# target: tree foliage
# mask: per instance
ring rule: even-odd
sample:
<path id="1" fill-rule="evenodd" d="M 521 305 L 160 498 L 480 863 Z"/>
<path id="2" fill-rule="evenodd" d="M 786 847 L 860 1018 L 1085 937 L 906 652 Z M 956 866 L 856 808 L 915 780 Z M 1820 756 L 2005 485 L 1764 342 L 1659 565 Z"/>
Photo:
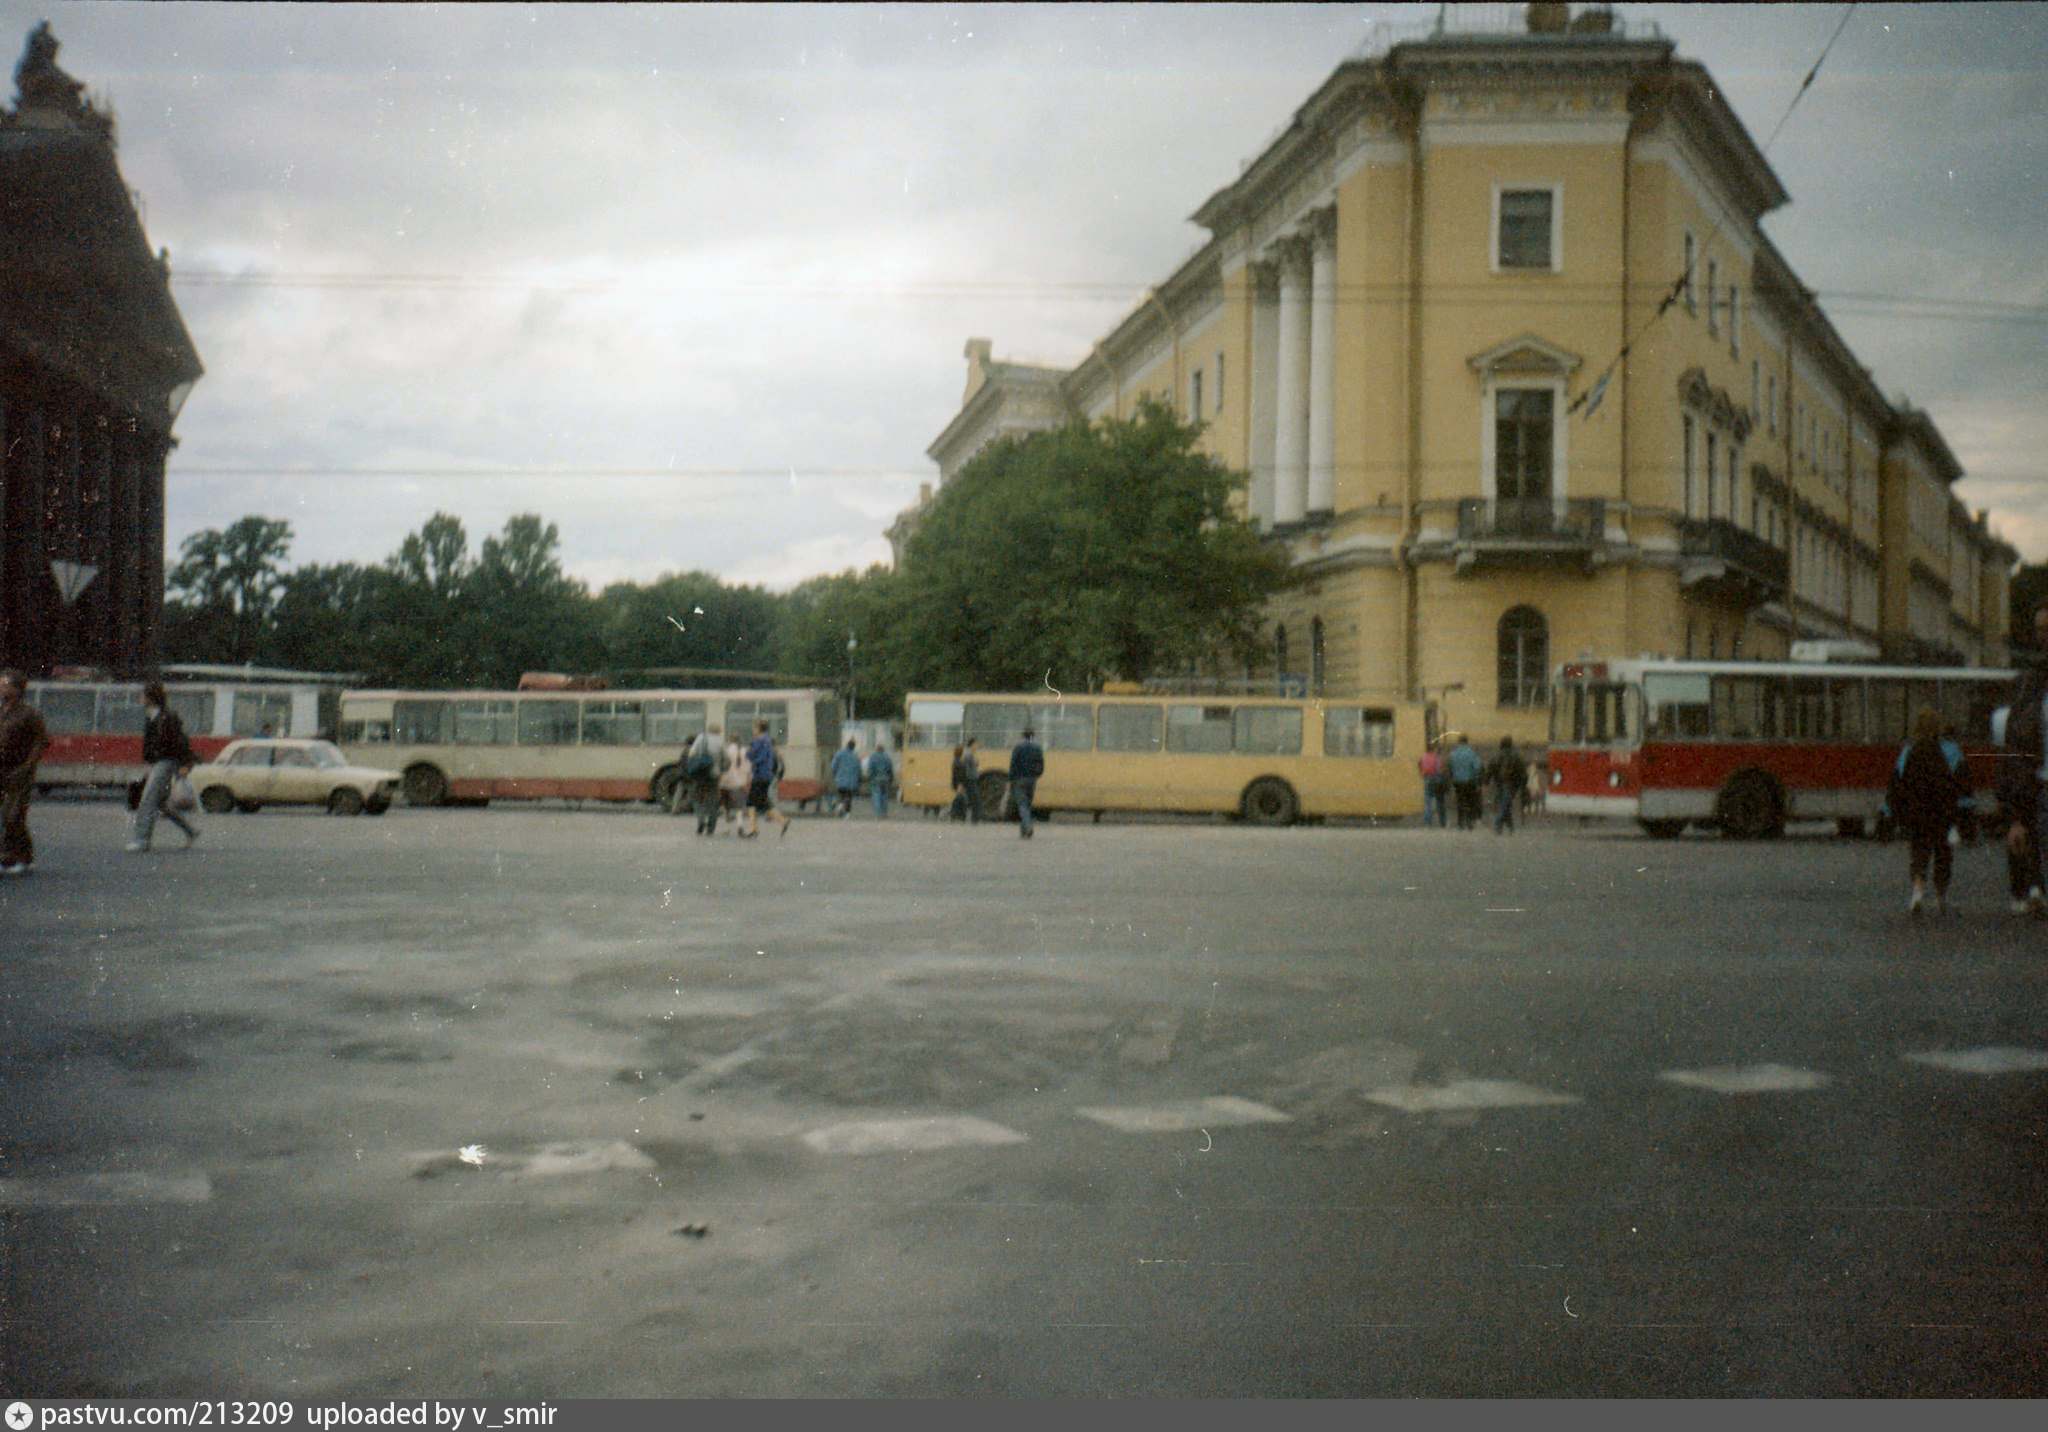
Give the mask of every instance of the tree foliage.
<path id="1" fill-rule="evenodd" d="M 178 640 L 214 650 L 213 660 L 246 664 L 258 659 L 284 580 L 283 564 L 293 536 L 287 522 L 252 515 L 242 518 L 223 531 L 210 528 L 190 535 L 181 545 L 179 561 L 166 578 L 172 607 L 167 624 Z"/>
<path id="2" fill-rule="evenodd" d="M 1147 399 L 1135 415 L 999 441 L 947 483 L 912 535 L 905 551 L 902 635 L 916 683 L 946 689 L 1029 689 L 1046 682 L 1089 689 L 1106 679 L 1137 680 L 1164 673 L 1219 673 L 1240 666 L 1255 652 L 1262 604 L 1293 581 L 1286 558 L 1235 509 L 1243 477 L 1197 449 L 1200 427 L 1183 421 L 1164 403 Z"/>

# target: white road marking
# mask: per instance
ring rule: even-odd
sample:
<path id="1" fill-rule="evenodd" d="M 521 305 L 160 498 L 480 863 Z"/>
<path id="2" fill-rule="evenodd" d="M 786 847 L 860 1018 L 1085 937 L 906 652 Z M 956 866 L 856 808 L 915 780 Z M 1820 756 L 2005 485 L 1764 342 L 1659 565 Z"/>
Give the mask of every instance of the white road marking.
<path id="1" fill-rule="evenodd" d="M 196 1204 L 209 1202 L 214 1194 L 209 1176 L 201 1170 L 171 1174 L 137 1173 L 106 1173 L 56 1176 L 42 1179 L 0 1179 L 0 1207 L 84 1207 L 163 1204 Z"/>
<path id="2" fill-rule="evenodd" d="M 1075 1114 L 1128 1133 L 1175 1132 L 1266 1123 L 1291 1122 L 1290 1116 L 1278 1110 L 1250 1100 L 1226 1096 L 1216 1096 L 1203 1099 L 1147 1106 L 1096 1107 L 1076 1108 Z"/>
<path id="3" fill-rule="evenodd" d="M 803 1142 L 818 1153 L 856 1155 L 897 1151 L 928 1151 L 963 1145 L 1005 1145 L 1026 1142 L 1026 1136 L 1005 1126 L 970 1116 L 944 1116 L 837 1124 L 815 1129 L 803 1135 Z"/>
<path id="4" fill-rule="evenodd" d="M 1825 1087 L 1833 1082 L 1831 1076 L 1775 1063 L 1703 1069 L 1663 1071 L 1658 1076 L 1661 1080 L 1725 1095 L 1777 1092 L 1809 1091 Z"/>
<path id="5" fill-rule="evenodd" d="M 1495 1108 L 1571 1105 L 1581 1102 L 1578 1096 L 1563 1094 L 1512 1081 L 1463 1079 L 1451 1081 L 1443 1086 L 1410 1086 L 1382 1087 L 1367 1091 L 1366 1096 L 1370 1101 L 1414 1113 L 1481 1110 Z"/>
<path id="6" fill-rule="evenodd" d="M 1905 1059 L 1956 1072 L 1983 1075 L 2036 1071 L 2048 1069 L 2048 1052 L 2007 1046 L 1991 1046 L 1971 1050 L 1955 1051 L 1935 1051 L 1907 1054 Z"/>

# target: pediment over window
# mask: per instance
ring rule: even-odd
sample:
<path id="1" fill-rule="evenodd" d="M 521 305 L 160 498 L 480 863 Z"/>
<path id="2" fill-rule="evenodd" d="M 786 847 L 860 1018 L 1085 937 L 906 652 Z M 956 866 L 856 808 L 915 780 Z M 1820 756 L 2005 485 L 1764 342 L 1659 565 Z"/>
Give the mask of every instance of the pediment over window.
<path id="1" fill-rule="evenodd" d="M 1479 375 L 1514 374 L 1568 376 L 1582 366 L 1582 357 L 1531 334 L 1525 334 L 1470 357 L 1467 364 Z"/>

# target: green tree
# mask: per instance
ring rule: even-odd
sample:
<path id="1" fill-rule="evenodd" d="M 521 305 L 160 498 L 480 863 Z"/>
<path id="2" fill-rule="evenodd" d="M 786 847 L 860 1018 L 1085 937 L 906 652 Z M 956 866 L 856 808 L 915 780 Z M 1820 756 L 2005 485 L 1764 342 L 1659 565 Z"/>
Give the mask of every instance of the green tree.
<path id="1" fill-rule="evenodd" d="M 223 530 L 207 529 L 189 535 L 180 546 L 180 559 L 167 578 L 168 595 L 178 610 L 170 623 L 174 659 L 239 663 L 254 662 L 268 653 L 271 617 L 284 579 L 283 563 L 293 537 L 288 523 L 250 514 Z"/>
<path id="2" fill-rule="evenodd" d="M 1140 680 L 1156 674 L 1234 670 L 1254 654 L 1265 600 L 1294 582 L 1286 556 L 1236 510 L 1244 476 L 1197 450 L 1200 427 L 1182 422 L 1168 405 L 1148 398 L 1133 417 L 1080 424 L 994 443 L 947 483 L 906 544 L 901 641 L 916 683 L 947 689 L 1030 689 L 1045 681 L 1087 690 L 1106 679 Z"/>
<path id="3" fill-rule="evenodd" d="M 679 679 L 684 670 L 768 670 L 774 662 L 773 640 L 782 600 L 757 587 L 728 587 L 706 572 L 668 574 L 647 585 L 620 583 L 607 588 L 600 598 L 605 664 L 616 673 L 650 673 L 650 679 Z"/>
<path id="4" fill-rule="evenodd" d="M 514 685 L 522 673 L 532 670 L 590 671 L 603 661 L 603 641 L 598 609 L 582 585 L 563 573 L 558 556 L 559 534 L 556 525 L 530 513 L 509 518 L 502 535 L 484 539 L 479 559 L 462 584 L 465 612 L 472 621 L 479 680 L 487 686 Z"/>
<path id="5" fill-rule="evenodd" d="M 901 714 L 903 694 L 915 680 L 916 664 L 905 645 L 904 601 L 906 589 L 902 574 L 880 564 L 863 573 L 847 572 L 815 578 L 799 585 L 785 596 L 775 642 L 782 670 L 844 690 L 852 686 L 858 710 L 847 712 L 876 719 Z"/>

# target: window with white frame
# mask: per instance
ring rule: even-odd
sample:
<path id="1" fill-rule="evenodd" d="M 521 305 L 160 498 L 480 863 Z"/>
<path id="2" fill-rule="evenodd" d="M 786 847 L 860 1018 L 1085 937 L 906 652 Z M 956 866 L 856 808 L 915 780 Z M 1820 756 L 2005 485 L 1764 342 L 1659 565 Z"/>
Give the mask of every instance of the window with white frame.
<path id="1" fill-rule="evenodd" d="M 1541 612 L 1530 606 L 1517 606 L 1504 613 L 1497 626 L 1497 705 L 1504 708 L 1528 709 L 1544 705 L 1549 662 L 1547 621 Z"/>
<path id="2" fill-rule="evenodd" d="M 1558 231 L 1557 224 L 1558 192 L 1554 186 L 1497 189 L 1495 208 L 1495 267 L 1502 271 L 1555 271 L 1557 267 Z"/>
<path id="3" fill-rule="evenodd" d="M 1554 387 L 1498 387 L 1493 390 L 1493 496 L 1500 500 L 1546 500 L 1557 495 L 1556 468 L 1557 429 L 1555 419 L 1558 394 Z"/>

